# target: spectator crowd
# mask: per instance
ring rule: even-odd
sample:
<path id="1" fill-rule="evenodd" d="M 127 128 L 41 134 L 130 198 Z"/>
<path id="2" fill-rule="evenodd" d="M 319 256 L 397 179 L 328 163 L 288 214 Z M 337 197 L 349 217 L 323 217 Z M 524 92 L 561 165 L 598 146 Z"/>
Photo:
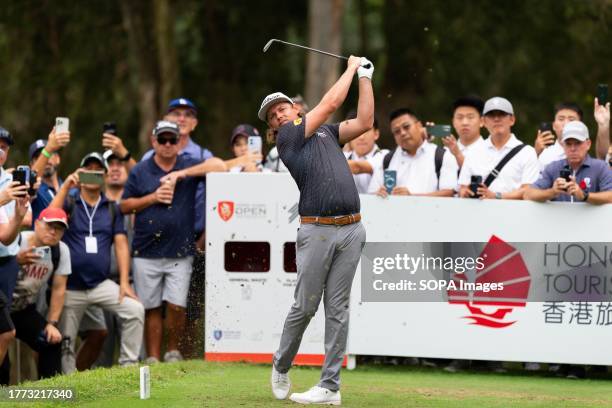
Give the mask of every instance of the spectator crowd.
<path id="1" fill-rule="evenodd" d="M 190 138 L 198 124 L 198 108 L 186 97 L 169 101 L 167 111 L 151 132 L 151 148 L 137 163 L 114 126 L 106 126 L 100 137 L 104 152 L 87 153 L 76 170 L 63 179 L 58 175 L 62 156 L 71 142 L 70 130 L 53 127 L 47 138 L 34 141 L 29 148 L 29 164 L 12 169 L 4 168 L 14 141 L 10 132 L 0 127 L 0 381 L 8 385 L 10 372 L 9 348 L 16 337 L 37 353 L 37 371 L 40 378 L 101 366 L 177 361 L 190 346 L 183 340 L 200 328 L 192 323 L 200 317 L 204 286 L 205 210 L 206 174 L 210 172 L 288 172 L 274 146 L 264 155 L 264 144 L 274 144 L 275 132 L 267 131 L 264 136 L 251 124 L 237 124 L 228 140 L 234 157 L 223 161 Z M 389 116 L 389 127 L 396 147 L 390 150 L 379 147 L 380 131 L 376 119 L 373 128 L 343 147 L 359 193 L 379 195 L 383 200 L 390 195 L 552 201 L 598 205 L 612 202 L 612 167 L 609 130 L 610 105 L 594 100 L 593 115 L 598 127 L 595 138 L 595 157 L 590 155 L 592 135 L 583 121 L 584 112 L 575 102 L 558 103 L 549 122 L 535 130 L 535 145 L 529 147 L 512 131 L 517 118 L 511 101 L 497 96 L 484 101 L 476 96 L 463 96 L 453 103 L 447 128 L 427 122 L 413 108 L 398 106 Z M 292 99 L 303 115 L 309 108 L 299 95 Z M 445 362 L 449 372 L 466 367 L 461 361 Z M 424 364 L 433 365 L 440 362 L 425 359 Z"/>

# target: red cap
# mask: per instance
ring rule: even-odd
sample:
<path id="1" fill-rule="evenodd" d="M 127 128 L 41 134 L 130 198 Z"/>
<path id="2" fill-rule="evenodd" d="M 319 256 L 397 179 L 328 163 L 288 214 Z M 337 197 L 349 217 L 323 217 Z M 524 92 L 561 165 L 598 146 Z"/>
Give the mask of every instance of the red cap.
<path id="1" fill-rule="evenodd" d="M 37 220 L 41 220 L 47 223 L 56 222 L 62 223 L 67 229 L 68 226 L 67 216 L 64 210 L 60 208 L 54 208 L 48 207 L 41 212 Z"/>

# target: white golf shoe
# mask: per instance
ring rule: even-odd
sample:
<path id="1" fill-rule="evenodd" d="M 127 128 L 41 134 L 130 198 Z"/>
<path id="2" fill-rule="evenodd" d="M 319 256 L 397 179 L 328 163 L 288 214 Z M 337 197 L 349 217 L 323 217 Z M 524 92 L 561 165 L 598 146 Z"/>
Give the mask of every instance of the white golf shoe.
<path id="1" fill-rule="evenodd" d="M 290 396 L 290 400 L 302 404 L 334 405 L 341 405 L 341 396 L 339 391 L 332 391 L 328 389 L 317 386 L 314 386 L 309 390 L 303 393 L 294 393 Z"/>
<path id="2" fill-rule="evenodd" d="M 287 398 L 291 385 L 288 373 L 279 373 L 272 364 L 272 370 L 271 381 L 272 391 L 275 398 L 281 400 Z"/>

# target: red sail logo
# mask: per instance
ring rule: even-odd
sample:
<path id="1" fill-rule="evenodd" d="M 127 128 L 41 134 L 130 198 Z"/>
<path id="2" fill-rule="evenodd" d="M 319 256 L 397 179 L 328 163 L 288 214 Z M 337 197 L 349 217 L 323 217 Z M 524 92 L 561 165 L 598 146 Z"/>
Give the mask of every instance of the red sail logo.
<path id="1" fill-rule="evenodd" d="M 476 272 L 471 282 L 478 284 L 503 284 L 503 290 L 496 290 L 485 292 L 481 290 L 447 290 L 449 304 L 465 304 L 471 314 L 463 317 L 471 320 L 471 324 L 493 328 L 505 328 L 517 322 L 505 318 L 517 307 L 524 307 L 528 296 L 531 280 L 528 270 L 520 253 L 513 247 L 495 236 L 492 236 L 479 256 L 483 258 L 484 267 Z M 470 286 L 465 284 L 470 282 L 465 274 L 454 274 L 453 280 L 457 288 Z"/>
<path id="2" fill-rule="evenodd" d="M 219 201 L 218 204 L 218 208 L 217 206 L 218 213 L 221 219 L 227 222 L 233 216 L 234 212 L 234 202 L 230 201 Z"/>

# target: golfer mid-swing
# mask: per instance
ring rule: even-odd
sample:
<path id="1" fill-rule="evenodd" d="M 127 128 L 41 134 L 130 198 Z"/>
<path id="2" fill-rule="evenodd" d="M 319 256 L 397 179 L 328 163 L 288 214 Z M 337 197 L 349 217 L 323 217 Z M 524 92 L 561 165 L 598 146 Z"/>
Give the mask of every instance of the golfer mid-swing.
<path id="1" fill-rule="evenodd" d="M 345 71 L 314 109 L 301 118 L 290 98 L 281 93 L 269 94 L 262 103 L 258 116 L 276 132 L 278 151 L 283 162 L 288 168 L 300 191 L 299 211 L 301 223 L 297 237 L 297 284 L 294 296 L 295 300 L 286 319 L 278 351 L 274 354 L 271 383 L 274 396 L 279 399 L 287 398 L 291 385 L 288 374 L 304 333 L 322 298 L 325 311 L 325 359 L 319 384 L 304 393 L 293 393 L 290 399 L 296 402 L 340 405 L 340 371 L 346 346 L 349 318 L 349 297 L 353 279 L 366 236 L 364 228 L 360 222 L 360 199 L 349 167 L 340 147 L 373 127 L 374 103 L 371 79 L 374 68 L 368 59 L 351 56 Z M 324 124 L 345 100 L 355 73 L 359 76 L 359 98 L 356 118 L 331 125 Z"/>

